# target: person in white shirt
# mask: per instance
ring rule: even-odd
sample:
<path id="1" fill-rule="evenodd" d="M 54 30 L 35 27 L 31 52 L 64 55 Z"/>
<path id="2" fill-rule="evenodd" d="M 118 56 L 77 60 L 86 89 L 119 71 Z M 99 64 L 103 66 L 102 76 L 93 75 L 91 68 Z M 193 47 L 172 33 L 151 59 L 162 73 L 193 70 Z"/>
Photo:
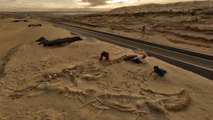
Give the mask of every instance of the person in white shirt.
<path id="1" fill-rule="evenodd" d="M 138 56 L 133 58 L 132 61 L 138 64 L 141 63 L 145 63 L 145 58 L 148 56 L 144 55 L 140 55 Z"/>
<path id="2" fill-rule="evenodd" d="M 129 55 L 131 56 L 127 56 L 127 57 L 123 59 L 126 61 L 130 61 L 138 64 L 141 63 L 146 63 L 145 60 L 145 58 L 148 56 L 144 55 Z"/>

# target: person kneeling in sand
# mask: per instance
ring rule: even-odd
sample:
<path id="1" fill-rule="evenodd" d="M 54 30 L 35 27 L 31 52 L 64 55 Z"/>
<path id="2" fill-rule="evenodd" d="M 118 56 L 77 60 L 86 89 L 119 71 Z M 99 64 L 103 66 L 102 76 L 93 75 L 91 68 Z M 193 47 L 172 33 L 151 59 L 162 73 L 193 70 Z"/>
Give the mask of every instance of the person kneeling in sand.
<path id="1" fill-rule="evenodd" d="M 138 64 L 141 63 L 146 63 L 145 60 L 145 58 L 148 56 L 144 55 L 129 55 L 131 56 L 127 56 L 123 59 L 126 61 L 130 61 Z"/>
<path id="2" fill-rule="evenodd" d="M 105 60 L 110 61 L 109 58 L 109 52 L 103 51 L 100 56 L 99 62 L 100 61 L 104 60 L 102 59 L 105 58 Z"/>
<path id="3" fill-rule="evenodd" d="M 154 78 L 155 79 L 156 79 L 157 75 L 161 77 L 163 77 L 167 72 L 167 71 L 163 69 L 158 67 L 159 66 L 155 66 L 152 68 L 155 70 L 150 73 L 150 77 L 155 71 L 156 75 Z"/>

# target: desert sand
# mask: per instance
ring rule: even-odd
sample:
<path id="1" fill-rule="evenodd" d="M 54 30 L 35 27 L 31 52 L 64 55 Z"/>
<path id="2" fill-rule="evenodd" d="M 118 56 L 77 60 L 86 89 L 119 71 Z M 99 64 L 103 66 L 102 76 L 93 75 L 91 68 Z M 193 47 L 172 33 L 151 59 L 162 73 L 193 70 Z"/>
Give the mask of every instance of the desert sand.
<path id="1" fill-rule="evenodd" d="M 185 70 L 169 64 L 153 57 L 146 57 L 146 64 L 136 64 L 129 62 L 122 61 L 121 56 L 134 54 L 138 55 L 146 53 L 141 50 L 133 50 L 121 47 L 92 38 L 79 35 L 84 40 L 67 45 L 58 47 L 45 47 L 37 45 L 36 40 L 41 37 L 49 39 L 54 39 L 75 36 L 68 31 L 54 26 L 47 22 L 34 19 L 27 19 L 29 22 L 20 22 L 16 23 L 12 22 L 15 18 L 5 18 L 0 20 L 0 55 L 1 60 L 0 69 L 0 120 L 109 120 L 107 119 L 115 120 L 211 120 L 213 111 L 213 82 L 210 80 Z M 155 64 L 169 71 L 163 78 L 158 77 L 155 81 L 149 74 Z M 113 62 L 110 64 L 105 61 L 98 61 L 100 53 L 104 50 L 110 52 L 110 58 Z M 42 27 L 28 27 L 28 24 L 42 24 Z"/>
<path id="2" fill-rule="evenodd" d="M 129 37 L 139 39 L 170 46 L 184 49 L 197 52 L 213 55 L 213 21 L 213 1 L 201 1 L 199 2 L 192 2 L 174 3 L 158 5 L 159 4 L 152 4 L 136 6 L 118 8 L 105 13 L 94 14 L 90 15 L 81 15 L 71 16 L 67 15 L 60 19 L 64 21 L 90 27 L 95 29 L 111 33 Z M 145 32 L 142 32 L 142 26 L 145 26 L 146 28 Z"/>

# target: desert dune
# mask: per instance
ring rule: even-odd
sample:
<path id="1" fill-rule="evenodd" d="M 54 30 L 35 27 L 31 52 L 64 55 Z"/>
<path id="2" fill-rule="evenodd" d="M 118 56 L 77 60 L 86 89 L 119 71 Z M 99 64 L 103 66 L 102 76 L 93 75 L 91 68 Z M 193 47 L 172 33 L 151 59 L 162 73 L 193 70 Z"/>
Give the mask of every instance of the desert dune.
<path id="1" fill-rule="evenodd" d="M 87 26 L 94 29 L 129 37 L 147 41 L 157 43 L 174 47 L 207 54 L 211 55 L 213 54 L 212 50 L 213 46 L 212 42 L 213 38 L 213 28 L 212 24 L 213 14 L 213 1 L 195 1 L 190 2 L 163 4 L 151 4 L 135 6 L 118 8 L 105 13 L 94 14 L 88 15 L 81 15 L 71 16 L 67 15 L 62 18 L 56 18 L 66 22 L 71 23 Z M 145 32 L 141 31 L 143 26 L 145 26 Z"/>
<path id="2" fill-rule="evenodd" d="M 145 59 L 146 63 L 142 64 L 137 64 L 124 61 L 121 56 L 128 55 L 134 55 L 147 54 L 142 50 L 132 50 L 101 41 L 94 38 L 78 35 L 71 34 L 70 31 L 60 28 L 54 26 L 50 23 L 35 19 L 27 19 L 29 22 L 22 22 L 14 23 L 15 18 L 5 18 L 0 20 L 0 55 L 1 60 L 0 71 L 0 120 L 105 120 L 109 119 L 114 120 L 211 120 L 213 111 L 213 86 L 212 81 L 193 73 L 169 64 L 150 56 Z M 44 47 L 37 44 L 36 40 L 42 37 L 49 39 L 55 39 L 68 37 L 79 36 L 84 40 L 57 47 Z M 149 74 L 155 64 L 169 71 L 164 77 L 159 77 L 155 80 Z M 100 53 L 105 50 L 109 52 L 112 63 L 109 64 L 107 61 L 99 61 Z M 39 27 L 28 27 L 29 24 L 43 24 Z"/>

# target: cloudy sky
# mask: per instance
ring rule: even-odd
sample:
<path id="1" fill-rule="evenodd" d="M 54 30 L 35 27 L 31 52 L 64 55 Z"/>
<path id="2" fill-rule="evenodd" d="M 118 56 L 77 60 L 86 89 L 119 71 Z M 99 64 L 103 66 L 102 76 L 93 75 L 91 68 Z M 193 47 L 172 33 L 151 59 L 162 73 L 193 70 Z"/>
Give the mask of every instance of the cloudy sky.
<path id="1" fill-rule="evenodd" d="M 191 1 L 189 0 L 0 0 L 0 11 L 27 11 L 31 10 L 35 11 L 48 10 L 67 9 L 80 9 L 78 8 L 87 9 L 91 8 L 102 9 L 110 9 L 123 6 L 137 5 L 147 3 L 161 3 L 176 2 Z M 190 0 L 193 1 L 198 1 L 196 0 Z"/>

